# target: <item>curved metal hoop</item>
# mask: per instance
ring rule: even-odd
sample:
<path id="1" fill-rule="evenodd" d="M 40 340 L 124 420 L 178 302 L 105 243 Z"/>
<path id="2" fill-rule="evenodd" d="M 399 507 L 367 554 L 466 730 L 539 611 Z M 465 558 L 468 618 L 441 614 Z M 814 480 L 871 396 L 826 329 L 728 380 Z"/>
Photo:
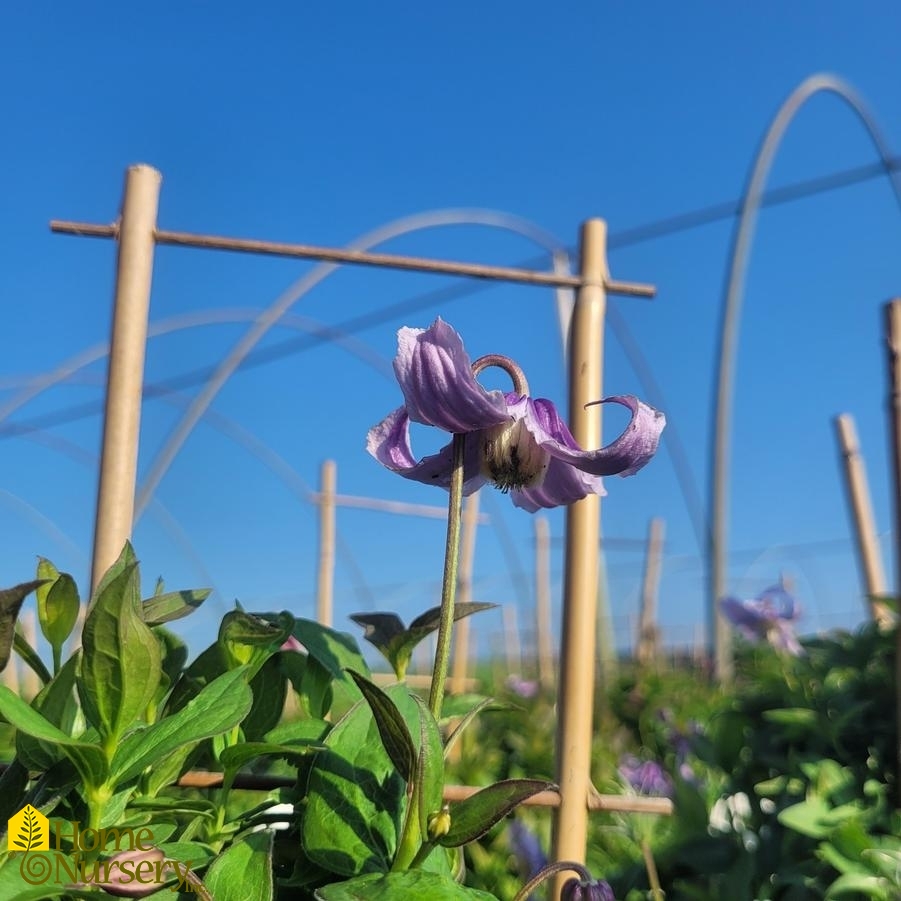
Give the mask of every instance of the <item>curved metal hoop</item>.
<path id="1" fill-rule="evenodd" d="M 766 182 L 773 160 L 788 127 L 802 106 L 812 97 L 821 92 L 833 93 L 843 100 L 864 126 L 873 142 L 901 209 L 901 175 L 892 168 L 888 145 L 866 105 L 853 88 L 840 78 L 826 74 L 818 74 L 805 79 L 786 99 L 770 125 L 755 157 L 741 203 L 741 213 L 734 229 L 723 297 L 716 394 L 714 405 L 710 483 L 710 526 L 708 564 L 709 595 L 708 626 L 713 642 L 716 675 L 720 678 L 731 677 L 731 633 L 729 625 L 718 613 L 717 602 L 726 592 L 726 574 L 729 462 L 735 358 L 747 262 Z"/>

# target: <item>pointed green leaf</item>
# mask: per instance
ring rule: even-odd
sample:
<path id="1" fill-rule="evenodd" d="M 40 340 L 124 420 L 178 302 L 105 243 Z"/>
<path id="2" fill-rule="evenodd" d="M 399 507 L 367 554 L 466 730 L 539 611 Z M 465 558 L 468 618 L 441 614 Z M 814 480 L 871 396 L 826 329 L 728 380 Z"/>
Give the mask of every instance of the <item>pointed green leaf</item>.
<path id="1" fill-rule="evenodd" d="M 349 669 L 349 674 L 354 680 L 372 710 L 384 748 L 404 781 L 409 782 L 413 776 L 416 758 L 416 751 L 411 734 L 402 715 L 387 694 L 363 676 Z"/>
<path id="2" fill-rule="evenodd" d="M 62 731 L 5 686 L 0 686 L 0 715 L 17 729 L 43 741 L 61 746 L 64 753 L 71 759 L 85 782 L 92 785 L 98 785 L 104 781 L 107 771 L 106 762 L 102 751 L 98 746 L 72 738 Z"/>
<path id="3" fill-rule="evenodd" d="M 370 874 L 347 881 L 325 886 L 316 890 L 314 896 L 319 901 L 410 901 L 414 899 L 426 899 L 430 901 L 496 901 L 494 895 L 461 885 L 448 876 L 421 870 L 409 870 L 385 875 Z"/>
<path id="4" fill-rule="evenodd" d="M 304 852 L 313 863 L 333 873 L 348 877 L 368 872 L 387 872 L 395 855 L 406 798 L 405 785 L 383 747 L 371 709 L 361 698 L 335 725 L 325 740 L 327 750 L 317 753 L 310 769 L 306 802 L 301 823 Z M 415 722 L 418 715 L 416 707 L 406 687 L 398 685 L 387 688 L 386 693 L 408 722 Z"/>
<path id="5" fill-rule="evenodd" d="M 32 671 L 37 675 L 41 682 L 45 684 L 51 680 L 52 676 L 37 653 L 28 643 L 21 631 L 17 628 L 14 635 L 13 642 L 14 650 Z"/>
<path id="6" fill-rule="evenodd" d="M 441 607 L 434 607 L 417 617 L 407 629 L 395 614 L 382 612 L 353 614 L 350 618 L 364 629 L 364 638 L 376 646 L 391 665 L 399 680 L 403 680 L 414 649 L 425 638 L 439 627 Z M 455 621 L 484 610 L 491 609 L 498 605 L 487 603 L 463 602 L 455 605 L 454 614 Z"/>
<path id="7" fill-rule="evenodd" d="M 458 847 L 478 838 L 526 799 L 542 791 L 551 790 L 557 787 L 552 783 L 540 780 L 522 779 L 513 779 L 499 782 L 485 788 L 468 798 L 451 806 L 451 823 L 449 832 L 438 839 L 438 843 L 446 847 Z"/>
<path id="8" fill-rule="evenodd" d="M 142 770 L 180 748 L 223 733 L 239 724 L 250 708 L 252 700 L 251 690 L 246 681 L 246 673 L 242 668 L 227 672 L 210 683 L 179 711 L 145 728 L 127 735 L 120 745 L 113 759 L 112 772 L 117 785 L 140 774 Z"/>
<path id="9" fill-rule="evenodd" d="M 420 824 L 424 843 L 430 838 L 427 833 L 428 817 L 442 808 L 445 771 L 444 751 L 439 726 L 424 700 L 417 695 L 413 695 L 418 708 L 420 724 L 420 738 L 418 760 L 416 769 L 417 791 L 420 807 Z"/>
<path id="10" fill-rule="evenodd" d="M 88 721 L 97 728 L 104 740 L 113 743 L 134 723 L 140 720 L 156 692 L 161 673 L 161 653 L 159 644 L 151 629 L 143 622 L 140 611 L 139 576 L 136 562 L 119 565 L 131 551 L 128 544 L 122 556 L 104 578 L 92 602 L 84 625 L 82 637 L 82 655 L 77 682 L 79 696 Z M 112 571 L 118 571 L 114 577 L 108 578 Z"/>
<path id="11" fill-rule="evenodd" d="M 252 833 L 236 841 L 214 860 L 204 877 L 203 881 L 211 896 L 218 901 L 272 901 L 274 890 L 272 872 L 272 852 L 273 834 L 270 830 Z"/>
<path id="12" fill-rule="evenodd" d="M 143 618 L 148 625 L 155 626 L 187 616 L 199 607 L 211 594 L 212 589 L 198 589 L 156 594 L 143 602 Z"/>
<path id="13" fill-rule="evenodd" d="M 0 672 L 5 668 L 9 660 L 14 639 L 16 623 L 19 612 L 25 599 L 30 593 L 43 584 L 43 580 L 36 580 L 19 584 L 11 588 L 0 590 Z"/>
<path id="14" fill-rule="evenodd" d="M 275 744 L 267 742 L 244 742 L 224 749 L 219 756 L 219 761 L 225 769 L 237 771 L 251 761 L 261 757 L 278 757 L 290 760 L 305 756 L 325 748 L 321 742 L 298 743 L 294 744 Z"/>
<path id="15" fill-rule="evenodd" d="M 67 734 L 71 734 L 78 708 L 73 695 L 76 673 L 80 652 L 76 652 L 63 666 L 55 677 L 44 686 L 30 705 L 49 721 Z M 49 744 L 21 731 L 16 735 L 16 753 L 31 770 L 47 770 L 60 759 L 59 748 L 54 744 Z"/>

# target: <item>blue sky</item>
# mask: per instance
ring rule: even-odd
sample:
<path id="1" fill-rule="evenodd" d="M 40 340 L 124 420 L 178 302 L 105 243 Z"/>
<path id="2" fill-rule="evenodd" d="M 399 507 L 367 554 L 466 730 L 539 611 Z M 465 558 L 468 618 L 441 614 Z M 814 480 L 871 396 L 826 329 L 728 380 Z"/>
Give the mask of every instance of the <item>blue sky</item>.
<path id="1" fill-rule="evenodd" d="M 731 220 L 619 248 L 612 240 L 627 229 L 739 197 L 756 147 L 781 102 L 806 76 L 827 70 L 849 81 L 867 101 L 894 152 L 901 153 L 901 93 L 896 50 L 901 14 L 895 4 L 622 4 L 579 2 L 551 9 L 545 4 L 238 4 L 21 4 L 4 10 L 0 38 L 3 109 L 0 296 L 4 305 L 0 405 L 13 398 L 27 377 L 52 370 L 108 337 L 115 247 L 109 242 L 50 235 L 50 218 L 108 222 L 116 217 L 125 166 L 148 161 L 164 173 L 158 224 L 164 228 L 340 246 L 392 220 L 430 210 L 460 208 L 501 211 L 525 218 L 571 247 L 583 219 L 600 215 L 610 224 L 612 276 L 657 284 L 656 300 L 611 299 L 663 392 L 662 406 L 688 452 L 695 481 L 706 505 L 714 355 Z M 786 573 L 794 579 L 810 630 L 857 623 L 863 611 L 831 420 L 840 411 L 856 416 L 888 567 L 891 562 L 881 305 L 901 290 L 901 215 L 886 178 L 763 211 L 751 255 L 741 333 L 733 435 L 730 588 L 752 595 Z M 315 591 L 317 513 L 247 450 L 218 430 L 227 418 L 277 453 L 312 487 L 323 458 L 336 459 L 340 492 L 439 505 L 445 496 L 382 472 L 363 450 L 366 429 L 399 403 L 398 387 L 367 363 L 326 342 L 280 351 L 299 336 L 294 322 L 263 339 L 274 359 L 234 375 L 167 474 L 134 534 L 148 591 L 159 573 L 171 587 L 214 586 L 208 612 L 181 628 L 199 648 L 235 597 L 251 609 L 287 608 L 309 616 Z M 5 423 L 45 424 L 42 433 L 0 437 L 3 584 L 30 578 L 36 554 L 49 557 L 85 584 L 90 554 L 104 365 L 100 361 L 15 411 Z M 522 363 L 535 393 L 565 405 L 564 371 L 552 291 L 499 285 L 456 297 L 439 293 L 460 284 L 444 277 L 346 268 L 311 291 L 291 312 L 332 327 L 419 298 L 421 310 L 373 317 L 353 334 L 375 356 L 390 361 L 401 325 L 426 326 L 439 313 L 461 331 L 472 355 L 503 352 Z M 704 572 L 696 537 L 666 449 L 636 479 L 608 479 L 603 515 L 612 609 L 620 643 L 628 642 L 642 574 L 642 544 L 652 515 L 667 520 L 659 612 L 668 640 L 690 643 L 704 619 Z M 336 619 L 360 609 L 394 609 L 407 619 L 436 601 L 444 540 L 442 522 L 344 509 L 337 522 L 351 557 L 338 559 Z M 307 263 L 160 247 L 157 253 L 150 319 L 161 323 L 178 314 L 263 309 L 311 268 Z M 819 95 L 796 117 L 774 165 L 770 185 L 784 185 L 875 161 L 867 133 L 837 98 Z M 479 530 L 475 598 L 518 606 L 523 624 L 531 619 L 532 518 L 488 492 L 482 502 L 494 525 Z M 538 245 L 493 228 L 454 226 L 411 234 L 383 245 L 387 251 L 505 264 L 540 258 Z M 154 338 L 148 348 L 146 380 L 151 385 L 216 364 L 249 326 L 234 320 Z M 139 466 L 144 476 L 199 384 L 145 404 Z M 607 331 L 606 392 L 647 394 L 612 331 Z M 560 575 L 563 516 L 551 513 L 555 586 Z M 501 626 L 500 615 L 484 614 L 479 630 L 485 648 Z M 440 436 L 416 432 L 419 451 L 434 450 Z M 605 419 L 605 441 L 625 420 L 611 412 Z M 63 411 L 84 406 L 87 414 L 63 423 Z"/>

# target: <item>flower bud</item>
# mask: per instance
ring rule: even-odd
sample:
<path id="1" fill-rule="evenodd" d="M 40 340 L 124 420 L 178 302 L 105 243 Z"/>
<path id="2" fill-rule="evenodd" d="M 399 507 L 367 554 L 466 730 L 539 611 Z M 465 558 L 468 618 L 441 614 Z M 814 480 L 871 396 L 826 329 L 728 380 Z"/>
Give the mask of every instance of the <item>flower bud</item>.
<path id="1" fill-rule="evenodd" d="M 591 880 L 572 878 L 563 885 L 561 896 L 561 901 L 616 901 L 612 888 L 605 880 Z"/>
<path id="2" fill-rule="evenodd" d="M 451 817 L 448 805 L 444 805 L 440 811 L 430 814 L 428 818 L 427 825 L 428 835 L 431 840 L 435 840 L 445 835 L 449 832 L 451 824 Z"/>

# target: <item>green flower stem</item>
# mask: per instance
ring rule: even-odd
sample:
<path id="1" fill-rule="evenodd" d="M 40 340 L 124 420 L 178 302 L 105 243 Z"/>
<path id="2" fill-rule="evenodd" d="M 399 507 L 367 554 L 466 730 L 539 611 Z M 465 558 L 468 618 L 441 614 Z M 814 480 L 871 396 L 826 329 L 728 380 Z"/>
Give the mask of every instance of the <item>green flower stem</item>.
<path id="1" fill-rule="evenodd" d="M 648 877 L 651 890 L 650 894 L 654 901 L 663 901 L 665 896 L 662 890 L 656 865 L 650 845 L 647 840 L 643 840 L 641 845 L 643 857 Z"/>
<path id="2" fill-rule="evenodd" d="M 436 720 L 440 718 L 449 664 L 458 568 L 463 489 L 465 434 L 455 434 L 452 443 L 452 459 L 447 534 L 440 617 L 435 658 L 429 700 L 429 708 Z"/>

